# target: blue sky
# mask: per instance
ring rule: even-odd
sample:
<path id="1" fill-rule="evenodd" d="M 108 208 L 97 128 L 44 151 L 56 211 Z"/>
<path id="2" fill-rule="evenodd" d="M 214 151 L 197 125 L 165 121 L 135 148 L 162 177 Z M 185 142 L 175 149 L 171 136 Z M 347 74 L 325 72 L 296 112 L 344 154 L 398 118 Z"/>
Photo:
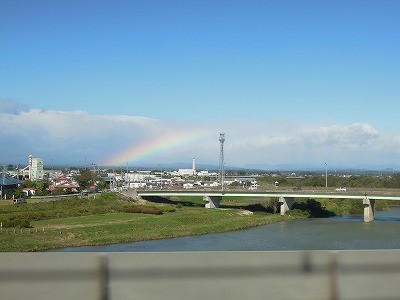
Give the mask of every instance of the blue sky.
<path id="1" fill-rule="evenodd" d="M 2 143 L 16 145 L 12 150 L 2 150 L 0 163 L 24 161 L 28 154 L 73 164 L 81 164 L 83 155 L 100 164 L 107 157 L 117 155 L 121 149 L 140 144 L 172 131 L 187 130 L 205 130 L 209 135 L 152 155 L 131 163 L 190 161 L 194 155 L 199 162 L 218 163 L 218 135 L 221 130 L 227 133 L 226 156 L 230 165 L 244 165 L 248 163 L 323 165 L 325 161 L 335 165 L 384 164 L 396 165 L 400 155 L 400 125 L 398 121 L 400 86 L 400 1 L 114 1 L 0 1 L 0 125 L 9 131 L 0 133 Z"/>

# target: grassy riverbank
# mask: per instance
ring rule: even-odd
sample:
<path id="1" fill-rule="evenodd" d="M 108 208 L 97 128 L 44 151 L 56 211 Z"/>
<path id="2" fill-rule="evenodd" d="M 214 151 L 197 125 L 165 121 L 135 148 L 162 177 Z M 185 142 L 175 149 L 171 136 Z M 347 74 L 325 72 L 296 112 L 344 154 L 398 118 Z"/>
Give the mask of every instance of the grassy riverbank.
<path id="1" fill-rule="evenodd" d="M 241 205 L 229 204 L 226 209 L 207 210 L 195 199 L 182 201 L 176 199 L 167 203 L 140 205 L 119 199 L 115 194 L 102 194 L 95 198 L 83 199 L 72 198 L 55 201 L 41 201 L 29 202 L 25 205 L 15 205 L 5 202 L 0 203 L 0 219 L 4 222 L 16 220 L 26 220 L 29 224 L 28 228 L 11 227 L 3 228 L 0 234 L 0 251 L 4 252 L 31 251 L 39 251 L 58 248 L 91 245 L 101 245 L 185 236 L 238 230 L 280 221 L 307 217 L 297 210 L 283 217 L 278 214 L 269 214 L 265 212 L 256 212 L 250 215 L 244 214 Z"/>

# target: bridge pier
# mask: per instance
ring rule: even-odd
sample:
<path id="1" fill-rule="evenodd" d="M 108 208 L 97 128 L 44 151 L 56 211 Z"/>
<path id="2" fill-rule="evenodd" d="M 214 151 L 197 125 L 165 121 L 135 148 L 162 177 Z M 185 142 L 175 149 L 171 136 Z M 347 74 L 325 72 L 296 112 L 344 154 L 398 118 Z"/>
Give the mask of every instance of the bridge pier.
<path id="1" fill-rule="evenodd" d="M 374 220 L 374 212 L 375 201 L 374 199 L 370 199 L 367 197 L 366 196 L 363 200 L 364 210 L 364 222 L 370 222 Z"/>
<path id="2" fill-rule="evenodd" d="M 218 208 L 220 207 L 220 203 L 222 199 L 222 196 L 210 196 L 207 195 L 203 196 L 203 201 L 206 202 L 205 207 L 206 208 Z"/>
<path id="3" fill-rule="evenodd" d="M 280 197 L 279 199 L 279 203 L 281 203 L 280 209 L 280 213 L 281 215 L 285 215 L 286 211 L 289 211 L 291 209 L 294 202 L 294 198 L 292 197 Z"/>

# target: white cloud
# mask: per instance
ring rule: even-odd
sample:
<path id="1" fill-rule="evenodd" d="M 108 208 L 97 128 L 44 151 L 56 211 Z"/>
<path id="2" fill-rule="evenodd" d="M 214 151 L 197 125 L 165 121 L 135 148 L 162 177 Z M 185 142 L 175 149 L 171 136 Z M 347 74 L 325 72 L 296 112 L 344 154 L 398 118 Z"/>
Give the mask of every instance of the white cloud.
<path id="1" fill-rule="evenodd" d="M 187 130 L 186 126 L 160 120 L 137 116 L 117 115 L 93 115 L 83 111 L 62 111 L 32 109 L 16 114 L 0 113 L 0 124 L 3 136 L 9 136 L 18 137 L 23 140 L 35 141 L 48 144 L 57 143 L 68 144 L 75 147 L 81 143 L 96 142 L 103 141 L 118 144 L 116 145 L 130 144 L 135 141 L 148 139 L 154 136 L 161 136 L 168 133 L 184 129 Z"/>
<path id="2" fill-rule="evenodd" d="M 90 156 L 92 160 L 99 161 L 104 157 L 127 147 L 153 139 L 181 133 L 199 131 L 195 125 L 175 123 L 138 116 L 118 115 L 93 115 L 83 111 L 65 111 L 31 109 L 14 114 L 4 112 L 0 113 L 1 138 L 5 144 L 16 146 L 18 150 L 27 153 L 41 152 L 36 155 L 53 156 L 62 156 L 62 160 L 69 161 L 71 156 L 81 160 L 85 156 Z M 13 162 L 14 151 L 8 150 L 7 157 L 1 159 Z"/>
<path id="3" fill-rule="evenodd" d="M 191 133 L 206 132 L 204 136 L 193 139 L 186 143 L 164 149 L 144 159 L 145 163 L 189 162 L 195 156 L 198 162 L 218 164 L 219 150 L 219 124 L 180 123 L 137 116 L 121 115 L 95 115 L 82 111 L 65 111 L 30 109 L 9 109 L 10 105 L 0 101 L 0 138 L 2 142 L 2 163 L 18 163 L 31 153 L 46 158 L 54 157 L 59 163 L 71 163 L 81 165 L 87 155 L 89 161 L 103 161 L 105 157 L 115 154 L 127 147 L 138 146 L 147 141 L 165 136 L 184 134 L 190 136 Z M 378 130 L 369 124 L 362 123 L 344 124 L 331 123 L 323 126 L 311 126 L 307 124 L 275 120 L 252 121 L 238 122 L 234 120 L 223 124 L 226 133 L 225 156 L 228 165 L 263 164 L 280 164 L 289 163 L 317 165 L 326 162 L 345 165 L 354 165 L 362 163 L 396 163 L 400 147 L 400 134 L 387 134 Z"/>
<path id="4" fill-rule="evenodd" d="M 270 130 L 253 124 L 253 129 L 247 128 L 247 135 L 242 131 L 227 137 L 227 144 L 231 143 L 228 147 L 232 154 L 232 160 L 243 164 L 253 163 L 279 164 L 286 163 L 309 164 L 319 164 L 328 161 L 337 164 L 353 165 L 363 163 L 388 163 L 400 150 L 400 134 L 392 135 L 382 133 L 370 125 L 357 123 L 347 125 L 339 124 L 332 124 L 325 126 L 311 127 L 307 125 L 294 123 L 290 125 L 282 123 L 282 129 L 276 128 Z M 279 128 L 279 123 L 274 125 Z"/>
<path id="5" fill-rule="evenodd" d="M 12 100 L 0 100 L 0 113 L 13 114 L 17 114 L 21 112 L 22 111 L 26 111 L 30 108 L 17 102 Z"/>
<path id="6" fill-rule="evenodd" d="M 27 132 L 40 132 L 42 140 L 62 139 L 79 141 L 89 139 L 93 140 L 122 132 L 124 128 L 126 132 L 131 132 L 132 129 L 136 129 L 145 126 L 152 128 L 157 128 L 158 121 L 141 117 L 118 116 L 96 115 L 91 115 L 86 112 L 80 111 L 59 111 L 51 110 L 47 111 L 35 109 L 21 112 L 18 114 L 0 114 L 0 121 L 2 126 L 8 133 L 24 135 Z"/>
<path id="7" fill-rule="evenodd" d="M 348 147 L 355 148 L 365 146 L 369 144 L 374 141 L 380 137 L 380 133 L 374 128 L 368 124 L 364 124 L 354 123 L 356 124 L 344 125 L 336 124 L 324 127 L 303 130 L 299 132 L 301 138 L 306 144 L 324 146 L 324 145 L 329 146 L 336 145 L 344 147 Z"/>

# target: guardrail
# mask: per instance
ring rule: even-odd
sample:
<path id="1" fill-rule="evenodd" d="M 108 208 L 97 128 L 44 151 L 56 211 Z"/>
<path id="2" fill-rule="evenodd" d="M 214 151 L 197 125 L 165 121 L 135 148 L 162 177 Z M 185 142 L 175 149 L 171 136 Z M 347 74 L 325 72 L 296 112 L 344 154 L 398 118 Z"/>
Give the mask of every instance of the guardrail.
<path id="1" fill-rule="evenodd" d="M 76 196 L 80 196 L 82 194 L 78 193 L 74 193 L 74 194 L 55 195 L 43 196 L 31 196 L 30 199 L 45 199 L 63 198 Z"/>
<path id="2" fill-rule="evenodd" d="M 103 300 L 118 299 L 267 299 L 398 299 L 400 292 L 400 250 L 370 250 L 366 251 L 312 251 L 266 252 L 216 252 L 138 253 L 6 253 L 0 254 L 0 295 L 2 299 L 99 299 Z"/>

